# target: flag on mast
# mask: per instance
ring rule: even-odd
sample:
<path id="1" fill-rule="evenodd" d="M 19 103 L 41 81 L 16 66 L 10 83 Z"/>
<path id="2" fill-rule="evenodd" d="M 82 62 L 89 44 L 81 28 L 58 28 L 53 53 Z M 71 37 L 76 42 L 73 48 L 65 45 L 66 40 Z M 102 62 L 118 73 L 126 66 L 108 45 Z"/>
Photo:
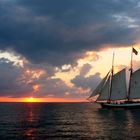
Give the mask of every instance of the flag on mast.
<path id="1" fill-rule="evenodd" d="M 137 50 L 133 48 L 133 52 L 136 56 L 138 53 L 138 51 Z"/>

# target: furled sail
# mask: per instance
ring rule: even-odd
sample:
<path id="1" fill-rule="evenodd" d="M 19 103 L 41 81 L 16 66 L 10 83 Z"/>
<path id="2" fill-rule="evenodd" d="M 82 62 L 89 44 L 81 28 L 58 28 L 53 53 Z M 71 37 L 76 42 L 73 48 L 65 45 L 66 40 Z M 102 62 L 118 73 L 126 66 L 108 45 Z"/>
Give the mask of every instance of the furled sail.
<path id="1" fill-rule="evenodd" d="M 130 94 L 129 98 L 132 99 L 136 99 L 140 98 L 140 69 L 139 69 L 133 73 L 131 77 L 131 81 L 130 90 Z"/>
<path id="2" fill-rule="evenodd" d="M 110 72 L 110 70 L 107 74 L 102 80 L 97 87 L 92 93 L 89 98 L 93 98 L 92 97 L 97 95 L 100 94 L 103 87 L 105 83 Z"/>
<path id="3" fill-rule="evenodd" d="M 112 81 L 112 86 L 111 95 L 110 99 L 113 100 L 119 100 L 126 99 L 127 98 L 127 94 L 126 79 L 126 72 L 125 74 L 126 70 L 127 69 L 124 69 L 120 71 L 114 75 L 113 74 Z"/>
<path id="4" fill-rule="evenodd" d="M 101 93 L 98 98 L 97 101 L 106 100 L 110 99 L 109 98 L 110 93 L 109 95 L 110 91 L 110 76 L 109 76 L 105 84 L 104 85 L 103 89 L 102 89 Z"/>

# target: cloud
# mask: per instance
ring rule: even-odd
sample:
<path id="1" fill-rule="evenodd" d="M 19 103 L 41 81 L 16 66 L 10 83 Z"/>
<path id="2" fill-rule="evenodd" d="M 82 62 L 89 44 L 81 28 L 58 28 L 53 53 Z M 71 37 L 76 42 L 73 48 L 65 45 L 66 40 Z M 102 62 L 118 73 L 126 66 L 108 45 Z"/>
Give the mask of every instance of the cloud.
<path id="1" fill-rule="evenodd" d="M 0 96 L 20 97 L 24 97 L 28 96 L 28 97 L 32 96 L 41 97 L 46 97 L 51 94 L 55 96 L 56 97 L 60 97 L 64 96 L 65 92 L 66 92 L 70 89 L 69 88 L 65 83 L 65 82 L 58 78 L 56 79 L 51 79 L 51 75 L 48 75 L 46 71 L 37 67 L 32 65 L 24 65 L 24 67 L 19 67 L 13 64 L 15 63 L 10 61 L 10 60 L 3 58 L 1 58 L 0 61 L 0 80 L 2 81 L 0 84 Z"/>
<path id="2" fill-rule="evenodd" d="M 91 66 L 92 65 L 86 64 L 81 68 L 80 73 L 80 75 L 84 76 L 88 73 L 91 68 Z"/>
<path id="3" fill-rule="evenodd" d="M 22 73 L 22 69 L 18 68 L 20 67 L 14 66 L 14 63 L 9 61 L 10 60 L 5 59 L 1 59 L 0 62 L 0 82 L 1 80 L 0 87 L 0 96 L 8 96 L 13 97 L 28 96 L 26 95 L 30 96 L 32 92 L 32 87 L 30 85 L 20 82 L 19 79 Z"/>
<path id="4" fill-rule="evenodd" d="M 22 55 L 35 64 L 40 63 L 47 63 L 54 66 L 61 66 L 65 64 L 73 64 L 78 59 L 83 56 L 84 52 L 86 51 L 98 49 L 105 44 L 113 44 L 118 45 L 122 44 L 127 45 L 132 42 L 138 39 L 140 34 L 138 24 L 139 26 L 139 14 L 140 10 L 138 6 L 138 0 L 123 0 L 125 1 L 117 0 L 107 1 L 101 0 L 97 0 L 93 1 L 89 0 L 85 1 L 77 0 L 63 0 L 60 2 L 56 0 L 41 1 L 39 0 L 21 0 L 17 1 L 16 0 L 12 1 L 1 1 L 0 8 L 0 33 L 0 49 L 5 49 L 9 48 L 14 50 Z M 129 28 L 135 26 L 135 28 Z"/>
<path id="5" fill-rule="evenodd" d="M 100 73 L 96 73 L 93 75 L 89 75 L 91 76 L 85 77 L 85 76 L 89 71 L 91 67 L 89 64 L 85 64 L 81 69 L 80 74 L 78 75 L 73 79 L 70 81 L 77 87 L 79 87 L 85 89 L 89 89 L 93 90 L 98 84 L 101 80 Z"/>
<path id="6" fill-rule="evenodd" d="M 0 82 L 0 97 L 28 97 L 32 96 L 37 97 L 50 97 L 75 98 L 79 97 L 81 99 L 80 94 L 85 93 L 86 91 L 76 87 L 67 85 L 62 79 L 53 77 L 55 72 L 54 68 L 48 65 L 44 66 L 40 64 L 36 65 L 31 63 L 27 61 L 23 62 L 24 58 L 15 55 L 14 52 L 11 56 L 9 52 L 3 52 L 2 54 L 1 52 L 0 65 L 0 80 L 3 82 Z M 22 61 L 22 65 L 20 65 L 19 61 Z M 67 66 L 63 67 L 67 69 Z M 84 68 L 83 71 L 84 73 Z"/>

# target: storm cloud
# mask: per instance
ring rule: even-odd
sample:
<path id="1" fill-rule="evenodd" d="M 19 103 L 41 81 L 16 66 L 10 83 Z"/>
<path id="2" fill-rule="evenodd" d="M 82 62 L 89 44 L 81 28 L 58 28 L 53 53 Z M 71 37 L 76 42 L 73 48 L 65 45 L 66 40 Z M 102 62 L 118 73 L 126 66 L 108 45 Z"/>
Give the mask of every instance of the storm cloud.
<path id="1" fill-rule="evenodd" d="M 52 78 L 53 75 L 54 77 L 54 71 L 55 71 L 52 67 L 46 66 L 48 67 L 45 67 L 41 65 L 34 65 L 31 63 L 24 63 L 23 66 L 19 63 L 15 63 L 15 62 L 5 58 L 0 58 L 0 97 L 33 97 L 31 96 L 38 97 L 66 98 L 67 97 L 69 98 L 80 97 L 81 99 L 79 89 L 76 87 L 69 87 L 62 79 L 58 78 Z"/>
<path id="2" fill-rule="evenodd" d="M 91 90 L 95 89 L 95 88 L 99 83 L 101 80 L 100 73 L 96 73 L 93 75 L 89 75 L 91 76 L 86 77 L 86 75 L 89 71 L 91 68 L 92 67 L 88 64 L 87 64 L 83 65 L 83 66 L 80 71 L 80 74 L 78 75 L 73 79 L 70 81 L 77 87 L 79 87 L 85 89 L 83 88 L 88 89 L 89 88 Z"/>
<path id="3" fill-rule="evenodd" d="M 0 96 L 15 97 L 19 97 L 28 96 L 32 95 L 33 90 L 31 85 L 27 84 L 26 83 L 21 81 L 20 79 L 22 75 L 23 71 L 21 68 L 14 66 L 14 63 L 9 61 L 10 60 L 5 59 L 1 59 L 0 62 L 0 82 L 1 80 L 0 85 Z"/>
<path id="4" fill-rule="evenodd" d="M 59 1 L 55 0 L 11 0 L 1 0 L 0 3 L 0 49 L 4 50 L 9 48 L 19 53 L 25 57 L 29 60 L 34 63 L 47 63 L 54 66 L 60 66 L 64 64 L 71 64 L 75 63 L 76 59 L 82 57 L 84 52 L 90 50 L 97 50 L 101 48 L 104 44 L 127 45 L 135 41 L 139 38 L 140 34 L 139 26 L 140 20 L 139 21 L 140 4 L 138 0 L 112 0 L 108 1 L 104 0 L 81 0 L 63 0 Z"/>

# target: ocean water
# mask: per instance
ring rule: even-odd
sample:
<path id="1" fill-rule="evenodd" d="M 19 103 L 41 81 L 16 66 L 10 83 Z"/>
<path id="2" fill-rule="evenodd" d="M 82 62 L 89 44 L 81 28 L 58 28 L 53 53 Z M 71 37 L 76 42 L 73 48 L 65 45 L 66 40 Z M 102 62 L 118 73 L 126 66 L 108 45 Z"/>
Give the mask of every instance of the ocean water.
<path id="1" fill-rule="evenodd" d="M 134 110 L 128 110 L 118 109 L 114 110 L 110 109 L 101 109 L 100 106 L 92 103 L 0 103 L 0 140 L 97 140 L 136 140 L 140 140 L 140 109 Z"/>

